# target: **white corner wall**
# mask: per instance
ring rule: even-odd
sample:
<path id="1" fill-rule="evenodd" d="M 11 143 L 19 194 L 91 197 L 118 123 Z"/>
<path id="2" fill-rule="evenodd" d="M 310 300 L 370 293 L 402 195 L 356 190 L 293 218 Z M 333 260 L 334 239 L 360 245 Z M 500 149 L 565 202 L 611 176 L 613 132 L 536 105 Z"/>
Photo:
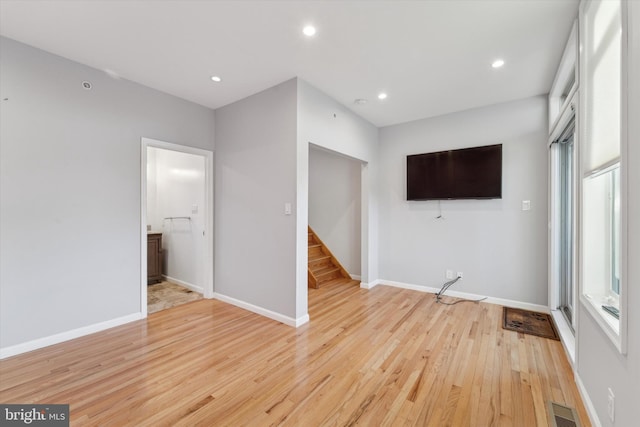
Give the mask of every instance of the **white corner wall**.
<path id="1" fill-rule="evenodd" d="M 445 271 L 464 272 L 464 278 L 451 290 L 541 305 L 547 304 L 547 101 L 541 96 L 387 127 L 380 129 L 380 279 L 439 289 L 445 281 Z M 406 200 L 406 155 L 486 145 L 503 143 L 503 198 L 493 200 L 411 201 Z M 531 211 L 521 211 L 522 200 L 531 200 Z M 444 219 L 437 219 L 440 204 Z"/>
<path id="2" fill-rule="evenodd" d="M 296 246 L 297 258 L 296 271 L 297 293 L 297 308 L 299 317 L 307 314 L 307 236 L 309 192 L 309 143 L 363 162 L 361 170 L 361 278 L 363 282 L 375 281 L 378 277 L 378 222 L 377 218 L 378 188 L 376 181 L 376 176 L 378 165 L 378 129 L 374 126 L 344 106 L 301 79 L 297 79 L 298 85 L 297 128 L 297 235 Z"/>
<path id="3" fill-rule="evenodd" d="M 328 247 L 338 260 L 352 276 L 360 276 L 361 266 L 361 228 L 361 162 L 321 149 L 311 147 L 309 153 L 309 224 Z"/>
<path id="4" fill-rule="evenodd" d="M 152 147 L 147 147 L 147 221 L 153 231 L 162 233 L 163 257 L 163 274 L 175 282 L 202 293 L 205 285 L 204 271 L 205 253 L 205 218 L 203 214 L 206 210 L 205 201 L 205 158 L 197 155 Z M 172 217 L 188 217 L 191 219 L 164 219 Z"/>
<path id="5" fill-rule="evenodd" d="M 296 109 L 297 85 L 294 79 L 216 110 L 215 225 L 215 290 L 219 297 L 254 310 L 286 318 L 291 323 L 296 321 L 296 217 L 300 214 L 296 209 Z M 291 203 L 292 215 L 285 215 L 285 203 Z"/>
<path id="6" fill-rule="evenodd" d="M 15 354 L 14 348 L 31 349 L 100 327 L 140 314 L 141 246 L 141 165 L 140 140 L 145 136 L 210 150 L 214 148 L 214 111 L 125 80 L 116 80 L 102 72 L 5 38 L 0 38 L 0 122 L 0 196 L 0 348 L 3 354 Z M 82 81 L 91 81 L 92 90 L 82 89 Z"/>

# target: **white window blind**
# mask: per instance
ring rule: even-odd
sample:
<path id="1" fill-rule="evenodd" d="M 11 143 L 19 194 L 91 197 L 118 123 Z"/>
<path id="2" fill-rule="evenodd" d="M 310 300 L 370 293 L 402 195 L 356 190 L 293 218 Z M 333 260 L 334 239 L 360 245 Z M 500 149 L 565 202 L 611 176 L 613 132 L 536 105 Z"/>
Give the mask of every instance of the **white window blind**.
<path id="1" fill-rule="evenodd" d="M 584 23 L 586 36 L 582 47 L 585 64 L 584 72 L 586 119 L 583 163 L 585 176 L 593 175 L 619 161 L 620 155 L 621 59 L 621 0 L 591 1 L 586 10 Z"/>

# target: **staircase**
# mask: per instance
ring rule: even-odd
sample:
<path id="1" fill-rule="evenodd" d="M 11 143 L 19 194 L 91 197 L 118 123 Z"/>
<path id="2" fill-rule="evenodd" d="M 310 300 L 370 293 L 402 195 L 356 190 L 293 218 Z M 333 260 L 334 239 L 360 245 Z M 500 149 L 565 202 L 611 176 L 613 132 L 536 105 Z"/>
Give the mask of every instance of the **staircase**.
<path id="1" fill-rule="evenodd" d="M 310 227 L 308 229 L 308 286 L 317 289 L 323 284 L 340 279 L 351 281 L 351 277 Z"/>

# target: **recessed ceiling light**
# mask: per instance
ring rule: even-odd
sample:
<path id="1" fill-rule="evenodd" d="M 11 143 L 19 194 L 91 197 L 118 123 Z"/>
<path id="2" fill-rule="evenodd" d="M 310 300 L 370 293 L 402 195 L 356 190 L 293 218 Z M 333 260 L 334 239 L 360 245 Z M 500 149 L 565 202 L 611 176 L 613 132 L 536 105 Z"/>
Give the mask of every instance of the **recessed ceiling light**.
<path id="1" fill-rule="evenodd" d="M 212 76 L 210 77 L 212 81 L 216 82 L 220 82 L 223 80 L 218 76 Z"/>
<path id="2" fill-rule="evenodd" d="M 505 61 L 501 59 L 497 59 L 490 65 L 494 68 L 499 68 L 505 65 Z"/>
<path id="3" fill-rule="evenodd" d="M 315 27 L 311 25 L 308 25 L 304 27 L 303 30 L 304 35 L 308 36 L 309 37 L 314 36 L 316 33 L 316 29 Z"/>
<path id="4" fill-rule="evenodd" d="M 387 94 L 383 92 L 378 94 L 378 99 L 383 100 L 387 98 Z"/>

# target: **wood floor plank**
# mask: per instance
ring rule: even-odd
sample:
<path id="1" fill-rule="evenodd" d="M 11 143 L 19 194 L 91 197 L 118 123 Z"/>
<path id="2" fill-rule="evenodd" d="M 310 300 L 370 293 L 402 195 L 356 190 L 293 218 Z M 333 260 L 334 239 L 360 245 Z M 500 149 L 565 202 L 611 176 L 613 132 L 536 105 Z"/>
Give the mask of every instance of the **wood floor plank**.
<path id="1" fill-rule="evenodd" d="M 147 319 L 0 361 L 0 401 L 4 403 L 69 403 L 72 426 L 243 426 L 300 425 L 469 426 L 531 426 L 547 424 L 547 400 L 576 407 L 582 426 L 591 425 L 574 383 L 571 369 L 560 342 L 501 329 L 501 306 L 481 303 L 467 303 L 450 306 L 436 303 L 432 294 L 381 286 L 365 291 L 349 280 L 335 281 L 309 291 L 310 323 L 296 329 L 215 300 L 200 300 L 150 315 Z"/>

